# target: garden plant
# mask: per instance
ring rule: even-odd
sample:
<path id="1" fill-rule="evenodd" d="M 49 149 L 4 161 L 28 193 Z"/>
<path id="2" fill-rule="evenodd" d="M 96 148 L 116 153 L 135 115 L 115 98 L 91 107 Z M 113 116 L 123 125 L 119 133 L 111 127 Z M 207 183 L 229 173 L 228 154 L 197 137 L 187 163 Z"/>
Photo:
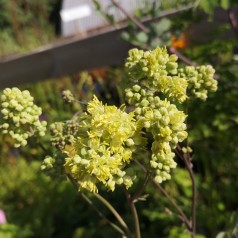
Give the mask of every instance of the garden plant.
<path id="1" fill-rule="evenodd" d="M 107 68 L 94 72 L 71 75 L 71 81 L 65 78 L 60 80 L 4 89 L 1 94 L 0 140 L 2 145 L 0 149 L 0 213 L 0 238 L 61 237 L 83 238 L 102 237 L 167 237 L 171 238 L 204 237 L 228 238 L 237 236 L 238 228 L 237 196 L 238 142 L 237 130 L 238 120 L 237 100 L 238 94 L 237 40 L 238 32 L 234 8 L 236 1 L 217 0 L 207 1 L 174 1 L 172 11 L 166 12 L 170 1 L 161 1 L 161 5 L 137 10 L 134 16 L 121 7 L 118 1 L 111 0 L 112 5 L 122 11 L 128 20 L 129 27 L 123 33 L 121 37 L 135 47 L 129 51 L 124 68 Z M 50 39 L 53 27 L 46 21 L 45 15 L 52 14 L 51 7 L 59 0 L 44 0 L 44 7 L 38 11 L 39 1 L 20 0 L 16 5 L 22 10 L 14 16 L 14 4 L 12 0 L 10 15 L 0 15 L 0 26 L 6 26 L 6 30 L 0 37 L 8 44 L 0 49 L 3 55 L 17 51 L 27 37 L 18 30 L 25 25 L 27 32 L 37 28 L 32 21 L 34 14 L 25 19 L 24 8 L 42 13 L 43 19 L 40 29 L 45 31 L 44 25 L 50 26 Z M 227 14 L 228 22 L 218 26 L 210 32 L 209 40 L 197 39 L 190 32 L 192 24 L 204 18 L 204 10 L 208 15 L 208 25 L 213 16 L 214 7 L 222 7 Z M 162 16 L 161 20 L 144 25 L 141 20 L 145 14 L 155 18 L 157 13 Z M 113 24 L 117 25 L 112 16 L 103 11 L 98 1 L 94 1 L 99 11 Z M 48 42 L 48 35 L 33 32 L 41 35 L 40 41 Z M 225 38 L 229 30 L 233 31 L 235 38 Z M 7 7 L 7 1 L 1 0 L 0 6 Z M 27 40 L 24 49 L 32 48 Z M 19 23 L 11 20 L 19 16 Z M 62 98 L 58 97 L 62 91 Z M 19 42 L 13 47 L 15 41 Z"/>
<path id="2" fill-rule="evenodd" d="M 106 218 L 107 222 L 124 237 L 140 237 L 140 224 L 136 208 L 136 202 L 143 198 L 144 191 L 149 181 L 153 182 L 158 188 L 162 189 L 160 184 L 169 179 L 173 179 L 172 170 L 176 168 L 175 154 L 184 162 L 192 181 L 193 189 L 191 217 L 187 217 L 179 207 L 171 200 L 171 202 L 178 212 L 178 216 L 185 225 L 192 238 L 196 233 L 196 190 L 190 154 L 192 151 L 186 140 L 188 132 L 186 124 L 187 110 L 187 101 L 198 97 L 202 102 L 207 99 L 208 93 L 217 91 L 217 82 L 214 78 L 215 71 L 211 65 L 178 67 L 177 56 L 168 53 L 166 48 L 158 48 L 146 51 L 135 49 L 130 49 L 125 65 L 128 79 L 126 83 L 125 94 L 126 104 L 119 107 L 104 104 L 95 96 L 87 103 L 78 101 L 68 89 L 63 92 L 63 99 L 68 103 L 79 103 L 83 108 L 65 122 L 55 122 L 48 126 L 46 121 L 40 119 L 42 109 L 34 104 L 34 100 L 28 90 L 21 91 L 17 88 L 6 88 L 1 95 L 1 132 L 7 137 L 11 137 L 14 147 L 27 146 L 28 137 L 36 137 L 44 150 L 44 146 L 39 139 L 46 134 L 47 127 L 51 130 L 51 137 L 49 142 L 55 148 L 50 155 L 46 155 L 41 167 L 43 171 L 55 177 L 64 177 L 69 179 L 83 195 L 84 199 L 92 205 L 90 199 L 85 195 L 84 191 L 90 192 L 100 200 L 115 216 L 119 224 L 115 224 Z M 113 192 L 117 186 L 124 190 L 134 221 L 134 229 L 129 228 L 123 219 L 107 200 L 100 195 L 100 190 L 103 185 L 108 192 Z M 144 180 L 133 194 L 129 190 L 137 179 L 139 173 L 144 174 Z M 102 214 L 98 209 L 97 211 L 101 216 Z M 171 199 L 168 194 L 164 195 Z"/>

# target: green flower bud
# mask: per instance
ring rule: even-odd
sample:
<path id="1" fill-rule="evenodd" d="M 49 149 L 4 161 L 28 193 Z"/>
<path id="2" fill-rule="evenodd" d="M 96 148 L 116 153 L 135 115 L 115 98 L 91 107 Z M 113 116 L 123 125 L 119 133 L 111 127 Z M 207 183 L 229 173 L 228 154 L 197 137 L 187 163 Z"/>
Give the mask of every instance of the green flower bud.
<path id="1" fill-rule="evenodd" d="M 130 187 L 131 187 L 131 186 L 133 183 L 131 177 L 127 175 L 126 174 L 123 178 L 123 182 L 127 189 Z"/>
<path id="2" fill-rule="evenodd" d="M 137 84 L 132 87 L 135 92 L 139 92 L 141 88 L 141 87 Z"/>
<path id="3" fill-rule="evenodd" d="M 68 103 L 71 103 L 75 101 L 75 99 L 73 95 L 70 90 L 64 90 L 62 93 L 63 100 Z"/>
<path id="4" fill-rule="evenodd" d="M 146 128 L 150 128 L 151 126 L 150 122 L 149 121 L 145 121 L 144 124 L 145 129 Z"/>
<path id="5" fill-rule="evenodd" d="M 134 112 L 136 113 L 134 114 L 140 115 L 142 111 L 142 109 L 138 107 L 137 107 Z"/>
<path id="6" fill-rule="evenodd" d="M 176 62 L 178 59 L 177 55 L 173 54 L 172 53 L 169 57 L 169 61 L 172 62 Z"/>
<path id="7" fill-rule="evenodd" d="M 162 183 L 163 180 L 161 176 L 157 175 L 155 178 L 155 181 L 158 183 Z"/>
<path id="8" fill-rule="evenodd" d="M 133 97 L 134 93 L 133 95 L 133 92 L 129 91 L 126 92 L 126 97 L 130 98 Z"/>
<path id="9" fill-rule="evenodd" d="M 139 93 L 135 93 L 133 99 L 134 97 L 135 101 L 139 101 L 141 97 L 141 96 Z"/>
<path id="10" fill-rule="evenodd" d="M 45 123 L 41 124 L 39 117 L 41 113 L 41 109 L 37 107 L 37 106 L 33 104 L 33 99 L 30 94 L 27 90 L 21 91 L 17 88 L 6 88 L 1 96 L 1 105 L 2 123 L 0 127 L 4 129 L 4 134 L 9 134 L 15 141 L 15 147 L 24 146 L 27 144 L 28 134 L 33 135 L 33 132 L 37 132 L 41 135 L 45 134 Z"/>
<path id="11" fill-rule="evenodd" d="M 144 108 L 145 107 L 149 105 L 149 101 L 145 99 L 144 98 L 141 102 L 141 104 Z"/>

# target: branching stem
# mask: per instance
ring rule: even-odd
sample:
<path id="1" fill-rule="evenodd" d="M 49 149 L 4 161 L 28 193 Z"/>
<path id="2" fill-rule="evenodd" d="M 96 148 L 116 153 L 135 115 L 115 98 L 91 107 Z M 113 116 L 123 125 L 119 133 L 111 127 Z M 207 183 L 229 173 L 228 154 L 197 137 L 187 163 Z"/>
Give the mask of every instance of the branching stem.
<path id="1" fill-rule="evenodd" d="M 97 212 L 100 217 L 101 217 L 111 226 L 122 235 L 124 236 L 126 235 L 124 231 L 114 223 L 109 220 L 94 204 L 82 191 L 81 194 L 81 195 L 84 200 Z"/>
<path id="2" fill-rule="evenodd" d="M 169 47 L 169 51 L 171 54 L 175 54 L 180 60 L 189 65 L 193 66 L 197 66 L 197 65 L 196 63 L 192 61 L 188 58 L 182 54 L 176 49 L 173 47 Z"/>
<path id="3" fill-rule="evenodd" d="M 139 27 L 143 32 L 148 33 L 149 33 L 149 29 L 146 27 L 131 14 L 122 7 L 117 1 L 113 0 L 110 1 L 114 4 L 112 5 L 114 5 L 123 12 L 124 15 Z"/>
<path id="4" fill-rule="evenodd" d="M 175 150 L 177 154 L 184 162 L 189 174 L 192 184 L 192 206 L 191 211 L 192 227 L 191 232 L 192 238 L 194 238 L 196 233 L 196 186 L 195 177 L 193 172 L 192 165 L 189 154 L 187 153 L 181 154 L 182 150 L 180 146 L 178 146 L 176 150 Z"/>
<path id="5" fill-rule="evenodd" d="M 131 197 L 131 199 L 134 203 L 137 202 L 140 197 L 143 193 L 149 181 L 149 176 L 150 178 L 149 172 L 147 172 L 146 175 L 145 179 L 142 185 L 138 191 L 134 194 L 135 195 Z"/>
<path id="6" fill-rule="evenodd" d="M 97 193 L 92 192 L 93 195 L 100 201 L 110 210 L 122 227 L 127 235 L 127 237 L 132 237 L 131 233 L 127 225 L 120 215 L 110 203 L 104 198 L 99 194 Z M 78 183 L 70 174 L 66 174 L 69 179 L 73 184 L 76 188 L 77 190 L 79 185 Z"/>
<path id="7" fill-rule="evenodd" d="M 132 198 L 127 189 L 123 186 L 123 189 L 128 202 L 133 216 L 135 231 L 135 238 L 141 238 L 140 229 L 140 225 L 137 211 L 135 205 L 135 204 Z"/>
<path id="8" fill-rule="evenodd" d="M 119 214 L 111 204 L 104 198 L 99 194 L 97 193 L 93 193 L 95 197 L 103 203 L 112 213 L 124 229 L 127 233 L 128 234 L 130 234 L 131 233 L 127 225 L 120 215 Z"/>
<path id="9" fill-rule="evenodd" d="M 151 177 L 150 178 L 159 189 L 162 193 L 168 200 L 171 205 L 176 209 L 179 215 L 179 217 L 184 223 L 189 231 L 191 231 L 192 228 L 189 221 L 187 217 L 181 209 L 174 201 L 171 197 L 164 189 L 164 188 Z M 146 173 L 147 173 L 147 169 L 137 160 L 135 160 L 136 164 Z"/>
<path id="10" fill-rule="evenodd" d="M 131 14 L 124 8 L 115 0 L 111 0 L 111 1 L 113 4 L 114 5 L 124 13 L 126 17 L 132 21 L 137 27 L 143 31 L 143 32 L 148 33 L 150 32 L 149 28 L 144 25 L 144 24 L 139 21 Z M 169 47 L 169 51 L 174 54 L 176 54 L 179 59 L 187 64 L 195 66 L 196 64 L 194 63 L 189 59 L 185 56 L 183 55 L 174 48 L 173 47 Z M 194 6 L 192 5 L 187 8 L 184 9 L 188 10 L 192 8 Z M 160 39 L 160 37 L 158 36 L 156 37 Z M 173 13 L 174 15 L 174 10 Z"/>

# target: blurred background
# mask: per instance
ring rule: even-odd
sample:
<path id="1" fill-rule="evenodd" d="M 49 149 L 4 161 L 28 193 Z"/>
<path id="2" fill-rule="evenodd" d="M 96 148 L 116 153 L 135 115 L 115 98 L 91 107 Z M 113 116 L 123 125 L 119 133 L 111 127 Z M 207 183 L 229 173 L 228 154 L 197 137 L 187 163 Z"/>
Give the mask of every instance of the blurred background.
<path id="1" fill-rule="evenodd" d="M 116 6 L 114 1 L 68 0 L 0 0 L 0 88 L 16 86 L 22 89 L 28 89 L 34 97 L 37 105 L 41 106 L 44 112 L 42 116 L 49 122 L 69 120 L 79 109 L 77 105 L 68 105 L 63 102 L 61 95 L 63 90 L 70 89 L 82 102 L 88 102 L 94 93 L 105 103 L 119 105 L 123 102 L 123 83 L 126 77 L 123 65 L 128 49 L 135 47 L 146 49 L 151 49 L 157 46 L 167 46 L 169 52 L 179 55 L 181 65 L 188 64 L 192 65 L 211 64 L 216 70 L 216 78 L 218 82 L 218 91 L 210 96 L 204 104 L 195 100 L 190 102 L 188 122 L 190 144 L 193 149 L 193 161 L 198 193 L 197 200 L 197 237 L 237 237 L 238 223 L 238 109 L 237 101 L 238 95 L 238 2 L 234 0 L 157 0 L 118 0 L 120 7 Z M 57 237 L 87 238 L 96 237 L 120 237 L 82 198 L 70 182 L 47 176 L 39 169 L 45 153 L 33 139 L 27 148 L 14 149 L 10 146 L 11 142 L 0 136 L 0 238 Z M 153 185 L 149 184 L 146 190 L 146 200 L 137 203 L 143 237 L 154 237 L 185 238 L 190 236 L 166 199 Z M 186 214 L 190 214 L 191 198 L 191 182 L 183 164 L 178 160 L 178 167 L 173 173 L 171 181 L 164 183 L 163 187 L 176 201 Z M 113 194 L 102 190 L 102 194 L 111 201 L 129 225 L 133 225 L 123 193 L 119 187 Z M 109 219 L 115 219 L 101 204 L 94 201 Z M 48 151 L 52 151 L 48 134 L 45 139 L 45 146 Z M 138 175 L 138 185 L 142 175 Z"/>

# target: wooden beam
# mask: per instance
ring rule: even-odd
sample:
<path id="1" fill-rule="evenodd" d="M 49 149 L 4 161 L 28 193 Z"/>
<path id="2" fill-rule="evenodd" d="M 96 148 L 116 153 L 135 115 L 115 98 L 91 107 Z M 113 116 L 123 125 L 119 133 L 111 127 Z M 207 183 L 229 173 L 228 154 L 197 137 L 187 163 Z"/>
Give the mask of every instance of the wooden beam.
<path id="1" fill-rule="evenodd" d="M 11 87 L 26 83 L 33 83 L 37 81 L 67 75 L 78 72 L 82 70 L 88 70 L 99 67 L 122 64 L 127 56 L 127 52 L 132 46 L 128 43 L 120 39 L 121 32 L 126 29 L 127 25 L 126 23 L 119 25 L 120 29 L 116 30 L 112 27 L 109 27 L 105 30 L 101 31 L 97 31 L 89 36 L 82 37 L 82 35 L 67 39 L 63 39 L 51 45 L 40 48 L 28 54 L 12 57 L 8 57 L 4 59 L 0 59 L 0 88 Z M 192 8 L 193 4 L 189 4 L 178 9 L 173 9 L 162 12 L 158 17 L 151 19 L 150 17 L 146 17 L 141 21 L 146 24 L 156 21 L 164 17 L 169 17 Z"/>
<path id="2" fill-rule="evenodd" d="M 80 39 L 76 38 L 65 40 L 53 45 L 39 50 L 30 54 L 19 57 L 2 60 L 0 62 L 0 88 L 16 86 L 25 83 L 32 83 L 40 80 L 52 78 L 74 73 L 83 70 L 87 70 L 98 67 L 122 64 L 127 55 L 127 53 L 131 46 L 130 44 L 120 39 L 120 34 L 123 30 L 115 30 L 113 31 L 105 32 L 101 34 L 92 36 L 88 38 Z"/>

